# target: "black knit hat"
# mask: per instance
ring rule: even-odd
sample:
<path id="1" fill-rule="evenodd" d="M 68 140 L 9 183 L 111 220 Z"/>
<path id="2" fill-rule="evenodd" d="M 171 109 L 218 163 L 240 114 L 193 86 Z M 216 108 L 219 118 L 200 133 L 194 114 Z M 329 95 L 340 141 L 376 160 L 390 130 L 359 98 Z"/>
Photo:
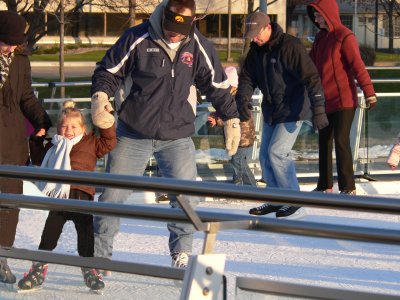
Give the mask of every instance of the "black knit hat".
<path id="1" fill-rule="evenodd" d="M 26 22 L 24 18 L 15 12 L 11 11 L 0 11 L 0 41 L 5 43 L 8 45 L 14 46 L 22 44 L 26 41 L 26 37 L 24 33 L 25 32 Z"/>

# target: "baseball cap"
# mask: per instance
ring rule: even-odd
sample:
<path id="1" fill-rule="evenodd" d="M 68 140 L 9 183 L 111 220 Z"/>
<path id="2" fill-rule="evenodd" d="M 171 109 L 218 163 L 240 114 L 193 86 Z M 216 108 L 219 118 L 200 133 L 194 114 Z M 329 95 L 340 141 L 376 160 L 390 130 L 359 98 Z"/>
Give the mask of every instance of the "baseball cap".
<path id="1" fill-rule="evenodd" d="M 194 17 L 195 16 L 185 16 L 174 12 L 168 9 L 165 9 L 164 12 L 163 28 L 168 31 L 169 31 L 185 35 L 189 34 L 193 23 Z"/>
<path id="2" fill-rule="evenodd" d="M 244 37 L 248 39 L 252 39 L 259 33 L 261 29 L 268 25 L 270 23 L 270 19 L 268 15 L 264 13 L 260 12 L 254 12 L 256 13 L 249 14 L 246 19 L 245 26 L 245 32 Z"/>

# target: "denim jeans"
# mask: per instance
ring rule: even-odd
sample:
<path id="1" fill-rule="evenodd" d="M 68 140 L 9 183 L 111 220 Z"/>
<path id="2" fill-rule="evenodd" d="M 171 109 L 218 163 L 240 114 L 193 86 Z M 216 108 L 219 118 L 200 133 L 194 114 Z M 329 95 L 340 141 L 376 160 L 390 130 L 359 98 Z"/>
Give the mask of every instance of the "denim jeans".
<path id="1" fill-rule="evenodd" d="M 294 190 L 299 190 L 299 186 L 294 163 L 290 156 L 290 152 L 295 142 L 303 122 L 299 121 L 295 122 L 280 123 L 272 126 L 264 122 L 263 125 L 262 138 L 259 157 L 263 177 L 267 183 L 267 187 L 273 187 L 284 188 Z"/>
<path id="2" fill-rule="evenodd" d="M 248 185 L 256 186 L 256 181 L 252 172 L 248 165 L 247 159 L 247 155 L 251 148 L 252 147 L 239 147 L 236 153 L 232 156 L 231 160 L 232 166 L 234 170 L 234 182 L 236 183 L 240 183 Z"/>
<path id="3" fill-rule="evenodd" d="M 190 137 L 176 140 L 158 140 L 142 138 L 128 129 L 124 123 L 119 122 L 117 128 L 117 147 L 110 153 L 107 166 L 107 171 L 113 174 L 122 174 L 142 176 L 145 170 L 147 164 L 152 155 L 154 155 L 163 177 L 190 180 L 196 180 L 197 172 L 195 157 L 195 150 L 193 142 Z M 118 233 L 120 225 L 120 218 L 99 215 L 94 217 L 95 245 L 94 255 L 97 257 L 111 257 L 113 248 L 114 237 Z M 194 227 L 190 224 L 186 223 L 168 223 L 167 227 L 170 233 L 169 242 L 169 246 L 171 254 L 179 251 L 191 252 L 192 248 Z M 120 203 L 124 203 L 130 195 L 132 191 L 124 189 L 106 188 L 99 198 L 99 202 Z M 180 198 L 184 201 L 188 201 L 193 208 L 198 202 L 198 197 L 181 195 Z M 180 208 L 175 195 L 169 195 L 171 200 L 169 205 L 173 208 Z"/>

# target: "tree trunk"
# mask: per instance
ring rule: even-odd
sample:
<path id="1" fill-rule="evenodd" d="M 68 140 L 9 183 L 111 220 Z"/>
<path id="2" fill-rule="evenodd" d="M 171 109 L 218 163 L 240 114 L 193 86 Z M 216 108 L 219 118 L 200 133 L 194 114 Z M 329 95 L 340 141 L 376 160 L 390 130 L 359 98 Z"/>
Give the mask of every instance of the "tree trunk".
<path id="1" fill-rule="evenodd" d="M 239 68 L 241 69 L 250 47 L 250 42 L 252 42 L 248 39 L 245 39 L 243 49 L 242 54 L 239 60 Z M 253 12 L 254 10 L 254 0 L 248 0 L 248 9 L 247 13 L 249 14 Z M 243 29 L 243 33 L 245 29 L 245 22 L 243 22 L 244 26 Z"/>
<path id="2" fill-rule="evenodd" d="M 130 27 L 136 26 L 135 25 L 135 21 L 136 17 L 135 13 L 136 9 L 136 0 L 129 0 L 129 17 Z"/>
<path id="3" fill-rule="evenodd" d="M 60 81 L 63 82 L 65 81 L 64 68 L 64 28 L 65 24 L 64 19 L 64 0 L 60 0 L 60 40 L 59 61 L 59 67 Z M 60 87 L 60 96 L 61 98 L 65 98 L 65 87 Z"/>
<path id="4" fill-rule="evenodd" d="M 389 50 L 388 48 L 389 53 L 394 53 L 393 42 L 394 36 L 394 32 L 393 28 L 394 24 L 393 22 L 393 18 L 394 4 L 395 6 L 394 0 L 392 1 L 390 1 L 388 9 L 388 19 L 389 35 L 388 33 L 389 41 Z"/>

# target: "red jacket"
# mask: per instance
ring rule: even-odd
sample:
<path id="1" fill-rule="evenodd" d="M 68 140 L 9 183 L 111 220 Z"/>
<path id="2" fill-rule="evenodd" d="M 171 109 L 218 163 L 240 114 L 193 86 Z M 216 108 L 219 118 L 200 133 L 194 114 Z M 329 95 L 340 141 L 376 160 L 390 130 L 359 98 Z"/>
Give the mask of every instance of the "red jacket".
<path id="1" fill-rule="evenodd" d="M 369 75 L 361 58 L 357 41 L 353 32 L 342 24 L 340 19 L 338 6 L 336 0 L 316 0 L 308 6 L 308 13 L 310 18 L 318 28 L 319 27 L 315 20 L 314 13 L 314 9 L 322 15 L 328 25 L 329 30 L 320 30 L 316 36 L 310 55 L 316 66 L 320 75 L 325 94 L 326 108 L 326 113 L 331 113 L 345 109 L 358 107 L 357 91 L 354 79 L 356 79 L 366 98 L 374 96 L 375 92 Z"/>

